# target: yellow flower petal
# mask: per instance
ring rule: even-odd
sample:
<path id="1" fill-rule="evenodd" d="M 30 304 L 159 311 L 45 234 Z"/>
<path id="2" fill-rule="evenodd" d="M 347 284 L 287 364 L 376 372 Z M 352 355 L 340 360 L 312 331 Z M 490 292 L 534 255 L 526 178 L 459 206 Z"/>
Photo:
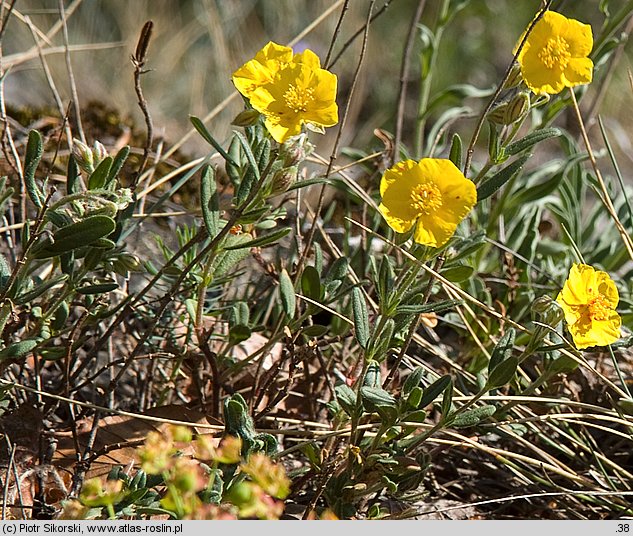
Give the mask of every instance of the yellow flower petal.
<path id="1" fill-rule="evenodd" d="M 269 42 L 256 54 L 254 58 L 235 71 L 232 78 L 236 89 L 243 95 L 248 98 L 254 90 L 272 81 L 280 68 L 292 60 L 293 55 L 292 48 L 279 45 L 273 42 Z"/>
<path id="2" fill-rule="evenodd" d="M 400 180 L 401 176 L 408 175 L 408 171 L 417 166 L 417 161 L 409 160 L 399 162 L 389 169 L 385 171 L 381 180 L 380 187 L 380 192 L 381 196 L 384 196 L 387 189 Z"/>
<path id="3" fill-rule="evenodd" d="M 425 216 L 419 218 L 415 231 L 414 238 L 415 242 L 432 247 L 439 247 L 445 244 L 453 235 L 457 226 L 457 223 L 443 221 L 442 219 Z"/>
<path id="4" fill-rule="evenodd" d="M 569 87 L 591 83 L 593 74 L 593 63 L 591 59 L 587 58 L 572 58 L 564 71 L 564 78 L 563 83 Z"/>
<path id="5" fill-rule="evenodd" d="M 405 220 L 401 218 L 393 216 L 392 212 L 386 206 L 381 203 L 378 208 L 390 227 L 395 231 L 399 233 L 405 233 L 411 230 L 416 221 L 415 219 Z"/>

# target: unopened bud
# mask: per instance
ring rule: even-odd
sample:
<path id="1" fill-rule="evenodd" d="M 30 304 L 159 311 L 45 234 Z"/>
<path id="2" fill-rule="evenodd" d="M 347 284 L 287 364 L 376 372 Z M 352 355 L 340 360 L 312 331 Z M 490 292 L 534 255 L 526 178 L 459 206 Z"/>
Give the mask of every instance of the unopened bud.
<path id="1" fill-rule="evenodd" d="M 523 119 L 530 109 L 530 96 L 528 92 L 522 91 L 513 97 L 506 108 L 506 124 L 511 124 Z"/>
<path id="2" fill-rule="evenodd" d="M 539 316 L 541 322 L 550 326 L 551 327 L 556 327 L 564 318 L 564 311 L 558 304 L 558 303 L 548 296 L 542 296 L 533 301 L 530 309 Z"/>
<path id="3" fill-rule="evenodd" d="M 523 78 L 521 72 L 521 68 L 519 64 L 515 62 L 512 67 L 511 71 L 506 81 L 503 86 L 503 89 L 511 89 L 519 86 L 523 82 Z"/>
<path id="4" fill-rule="evenodd" d="M 92 154 L 93 152 L 93 164 L 95 168 L 106 158 L 109 156 L 108 152 L 102 143 L 98 141 L 95 141 L 93 147 Z"/>
<path id="5" fill-rule="evenodd" d="M 291 138 L 282 144 L 279 151 L 279 157 L 284 163 L 284 167 L 290 167 L 298 164 L 307 158 L 314 150 L 314 146 L 308 141 L 308 137 L 306 133 L 302 133 Z"/>
<path id="6" fill-rule="evenodd" d="M 530 98 L 528 92 L 520 92 L 511 99 L 496 106 L 487 114 L 487 119 L 493 123 L 503 125 L 510 125 L 524 118 L 530 108 Z"/>
<path id="7" fill-rule="evenodd" d="M 271 195 L 277 195 L 287 191 L 296 181 L 298 173 L 298 168 L 295 166 L 279 169 L 273 176 L 271 183 Z"/>
<path id="8" fill-rule="evenodd" d="M 90 147 L 89 147 L 78 139 L 73 139 L 73 145 L 72 152 L 78 166 L 84 171 L 89 174 L 94 171 L 94 164 L 93 153 Z"/>

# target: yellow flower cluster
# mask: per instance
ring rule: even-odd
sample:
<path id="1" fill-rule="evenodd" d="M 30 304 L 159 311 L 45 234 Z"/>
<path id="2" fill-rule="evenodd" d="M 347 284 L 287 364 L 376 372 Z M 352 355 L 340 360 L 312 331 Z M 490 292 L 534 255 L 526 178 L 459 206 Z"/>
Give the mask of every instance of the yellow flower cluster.
<path id="1" fill-rule="evenodd" d="M 249 100 L 252 107 L 265 117 L 265 126 L 275 140 L 281 143 L 293 136 L 300 134 L 303 124 L 313 125 L 317 127 L 329 127 L 338 123 L 338 110 L 336 102 L 337 76 L 321 67 L 319 57 L 310 50 L 294 54 L 291 48 L 269 42 L 249 61 L 233 73 L 233 83 L 240 93 Z"/>

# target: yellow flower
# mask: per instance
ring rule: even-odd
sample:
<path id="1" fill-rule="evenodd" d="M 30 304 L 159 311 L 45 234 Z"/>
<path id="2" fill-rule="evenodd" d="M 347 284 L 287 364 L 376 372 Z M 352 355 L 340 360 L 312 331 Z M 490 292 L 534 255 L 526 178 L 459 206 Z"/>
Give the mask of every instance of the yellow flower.
<path id="1" fill-rule="evenodd" d="M 565 88 L 589 83 L 592 81 L 593 63 L 588 57 L 593 47 L 592 29 L 590 25 L 566 17 L 556 12 L 547 11 L 535 25 L 518 57 L 522 78 L 530 89 L 537 94 L 557 94 Z"/>
<path id="2" fill-rule="evenodd" d="M 319 57 L 309 50 L 294 55 L 289 47 L 284 47 L 271 42 L 266 45 L 256 56 L 233 74 L 233 81 L 238 91 L 250 100 L 251 106 L 264 116 L 266 127 L 274 139 L 281 143 L 293 136 L 300 134 L 303 124 L 309 124 L 318 127 L 327 127 L 335 125 L 338 121 L 338 110 L 336 102 L 337 76 L 321 67 Z"/>
<path id="3" fill-rule="evenodd" d="M 473 182 L 465 178 L 458 168 L 449 160 L 425 158 L 417 162 L 410 160 L 402 161 L 385 171 L 381 181 L 380 190 L 382 200 L 379 209 L 390 227 L 399 233 L 406 233 L 415 226 L 414 239 L 417 243 L 438 248 L 446 243 L 454 233 L 458 224 L 465 218 L 477 201 L 477 193 Z"/>
<path id="4" fill-rule="evenodd" d="M 256 54 L 254 58 L 246 63 L 233 73 L 232 79 L 235 86 L 240 93 L 249 99 L 254 90 L 272 81 L 279 70 L 293 60 L 293 52 L 291 48 L 277 44 L 273 42 L 269 42 Z"/>
<path id="5" fill-rule="evenodd" d="M 606 272 L 596 270 L 592 267 L 584 264 L 573 264 L 569 276 L 556 300 L 563 309 L 570 333 L 577 348 L 581 349 L 593 346 L 606 346 L 620 338 L 621 319 L 616 309 L 619 299 L 618 291 L 613 281 Z"/>

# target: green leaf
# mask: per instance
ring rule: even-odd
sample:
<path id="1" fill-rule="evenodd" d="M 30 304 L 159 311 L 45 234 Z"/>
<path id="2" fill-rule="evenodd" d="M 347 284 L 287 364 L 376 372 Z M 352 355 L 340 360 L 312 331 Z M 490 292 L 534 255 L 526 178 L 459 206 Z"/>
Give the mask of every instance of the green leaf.
<path id="1" fill-rule="evenodd" d="M 390 406 L 395 407 L 396 403 L 396 399 L 387 391 L 379 387 L 371 387 L 363 386 L 360 391 L 363 401 L 369 403 L 369 405 L 374 407 L 383 406 Z"/>
<path id="2" fill-rule="evenodd" d="M 286 269 L 283 269 L 280 274 L 279 281 L 279 287 L 282 306 L 283 310 L 289 318 L 293 318 L 295 313 L 296 303 L 296 297 L 293 283 Z"/>
<path id="3" fill-rule="evenodd" d="M 94 171 L 93 171 L 88 180 L 88 189 L 91 190 L 103 188 L 109 175 L 112 165 L 113 161 L 113 157 L 106 157 L 103 161 L 102 160 Z"/>
<path id="4" fill-rule="evenodd" d="M 200 192 L 201 200 L 201 207 L 204 223 L 208 234 L 210 238 L 214 238 L 218 234 L 219 228 L 219 204 L 217 191 L 217 187 L 214 168 L 208 165 L 203 168 L 201 175 L 201 188 Z"/>
<path id="5" fill-rule="evenodd" d="M 239 324 L 234 326 L 230 327 L 229 332 L 229 339 L 232 345 L 238 344 L 246 340 L 251 336 L 252 332 L 250 328 L 245 325 Z"/>
<path id="6" fill-rule="evenodd" d="M 499 340 L 494 349 L 491 355 L 488 368 L 489 373 L 493 370 L 500 364 L 511 357 L 514 345 L 515 344 L 516 332 L 514 328 L 510 327 Z"/>
<path id="7" fill-rule="evenodd" d="M 517 357 L 512 356 L 507 359 L 495 367 L 490 373 L 487 385 L 488 389 L 494 389 L 503 386 L 512 380 L 518 367 L 519 362 Z"/>
<path id="8" fill-rule="evenodd" d="M 9 281 L 11 274 L 11 270 L 9 267 L 5 257 L 0 252 L 0 290 L 4 290 L 4 289 Z"/>
<path id="9" fill-rule="evenodd" d="M 444 391 L 441 407 L 441 414 L 444 419 L 447 418 L 451 410 L 452 404 L 453 388 L 453 384 L 452 380 L 450 380 Z"/>
<path id="10" fill-rule="evenodd" d="M 214 261 L 213 266 L 213 277 L 218 278 L 225 274 L 238 263 L 250 255 L 250 248 L 243 245 L 251 241 L 251 234 L 241 234 L 239 235 L 228 235 L 225 240 L 224 250 L 220 251 Z"/>
<path id="11" fill-rule="evenodd" d="M 497 408 L 493 405 L 484 405 L 484 406 L 465 411 L 465 412 L 456 416 L 452 423 L 453 428 L 460 428 L 474 426 L 493 415 Z"/>
<path id="12" fill-rule="evenodd" d="M 340 405 L 343 409 L 348 415 L 352 416 L 356 413 L 357 399 L 356 394 L 348 385 L 344 384 L 340 384 L 334 387 L 336 398 Z"/>
<path id="13" fill-rule="evenodd" d="M 445 269 L 441 271 L 441 275 L 449 281 L 454 282 L 462 282 L 468 280 L 472 276 L 474 272 L 474 268 L 470 266 L 464 265 L 457 265 Z"/>
<path id="14" fill-rule="evenodd" d="M 345 257 L 340 257 L 333 262 L 329 269 L 327 274 L 325 278 L 326 281 L 332 281 L 343 280 L 346 278 L 349 267 L 349 260 Z"/>
<path id="15" fill-rule="evenodd" d="M 395 322 L 393 318 L 388 318 L 384 323 L 382 330 L 378 334 L 374 334 L 371 338 L 367 352 L 367 359 L 374 359 L 380 362 L 384 361 L 387 357 L 387 353 L 391 345 L 391 341 L 395 328 Z"/>
<path id="16" fill-rule="evenodd" d="M 359 287 L 354 287 L 352 291 L 352 305 L 355 335 L 358 342 L 362 348 L 366 348 L 369 338 L 370 331 L 369 328 L 368 312 L 364 295 Z"/>
<path id="17" fill-rule="evenodd" d="M 12 344 L 7 347 L 0 352 L 0 362 L 6 359 L 16 359 L 24 356 L 30 353 L 38 344 L 36 340 L 32 339 L 27 339 Z"/>
<path id="18" fill-rule="evenodd" d="M 411 392 L 415 388 L 419 386 L 424 376 L 425 372 L 424 367 L 416 367 L 407 377 L 404 382 L 402 389 L 402 394 L 406 395 Z"/>
<path id="19" fill-rule="evenodd" d="M 105 183 L 106 186 L 115 179 L 121 170 L 130 152 L 130 146 L 123 146 L 117 153 L 114 158 L 107 177 Z"/>
<path id="20" fill-rule="evenodd" d="M 491 196 L 517 174 L 520 172 L 527 161 L 532 156 L 530 153 L 519 158 L 498 172 L 479 186 L 477 189 L 477 201 L 479 202 Z"/>
<path id="21" fill-rule="evenodd" d="M 423 408 L 427 406 L 443 393 L 448 386 L 451 385 L 452 381 L 450 375 L 445 375 L 439 378 L 425 389 L 424 390 L 422 399 L 418 407 Z"/>
<path id="22" fill-rule="evenodd" d="M 299 180 L 292 184 L 286 191 L 287 192 L 297 189 L 303 188 L 314 185 L 322 184 L 326 184 L 332 186 L 336 186 L 336 181 L 330 178 L 321 177 L 311 178 L 312 179 Z"/>
<path id="23" fill-rule="evenodd" d="M 68 279 L 68 275 L 64 274 L 56 277 L 37 286 L 31 290 L 23 294 L 16 297 L 14 302 L 17 304 L 28 304 L 55 286 L 63 282 Z"/>
<path id="24" fill-rule="evenodd" d="M 77 191 L 77 180 L 79 177 L 79 169 L 76 163 L 75 157 L 71 154 L 69 158 L 67 168 L 66 187 L 66 191 L 67 195 L 71 195 Z"/>
<path id="25" fill-rule="evenodd" d="M 34 129 L 29 132 L 25 157 L 24 172 L 24 177 L 26 189 L 33 203 L 39 208 L 43 205 L 44 196 L 35 183 L 35 172 L 41 160 L 43 152 L 43 145 L 41 136 L 39 132 Z"/>
<path id="26" fill-rule="evenodd" d="M 114 282 L 110 283 L 104 283 L 92 285 L 84 286 L 77 289 L 77 293 L 84 295 L 88 295 L 103 294 L 114 291 L 119 288 L 118 283 Z"/>
<path id="27" fill-rule="evenodd" d="M 462 165 L 462 141 L 459 135 L 456 132 L 453 136 L 449 156 L 449 158 L 457 168 L 461 169 Z"/>
<path id="28" fill-rule="evenodd" d="M 561 136 L 562 134 L 561 130 L 557 128 L 547 128 L 543 129 L 537 130 L 529 134 L 517 141 L 509 145 L 504 148 L 504 154 L 508 156 L 513 156 L 523 151 L 532 147 L 538 143 L 551 138 Z"/>
<path id="29" fill-rule="evenodd" d="M 309 265 L 304 267 L 301 279 L 301 283 L 302 293 L 307 297 L 315 301 L 320 301 L 322 297 L 322 290 L 319 273 L 315 267 Z"/>
<path id="30" fill-rule="evenodd" d="M 291 232 L 291 228 L 284 228 L 277 231 L 264 235 L 258 237 L 238 245 L 232 245 L 224 246 L 224 249 L 228 251 L 235 249 L 251 248 L 256 247 L 263 247 L 275 243 Z"/>
<path id="31" fill-rule="evenodd" d="M 209 132 L 202 121 L 198 118 L 194 116 L 190 116 L 190 121 L 194 127 L 198 132 L 209 144 L 213 146 L 224 159 L 233 166 L 239 166 L 239 164 L 232 159 L 221 146 L 213 137 Z"/>
<path id="32" fill-rule="evenodd" d="M 463 300 L 446 300 L 425 304 L 406 304 L 398 306 L 396 310 L 396 314 L 413 314 L 434 313 L 438 314 L 452 309 L 458 305 L 463 304 Z"/>
<path id="33" fill-rule="evenodd" d="M 102 215 L 95 215 L 70 225 L 63 227 L 53 234 L 54 241 L 52 244 L 49 238 L 39 247 L 33 249 L 34 257 L 40 259 L 53 257 L 66 252 L 83 247 L 111 234 L 116 229 L 116 224 L 114 220 L 108 216 Z"/>

